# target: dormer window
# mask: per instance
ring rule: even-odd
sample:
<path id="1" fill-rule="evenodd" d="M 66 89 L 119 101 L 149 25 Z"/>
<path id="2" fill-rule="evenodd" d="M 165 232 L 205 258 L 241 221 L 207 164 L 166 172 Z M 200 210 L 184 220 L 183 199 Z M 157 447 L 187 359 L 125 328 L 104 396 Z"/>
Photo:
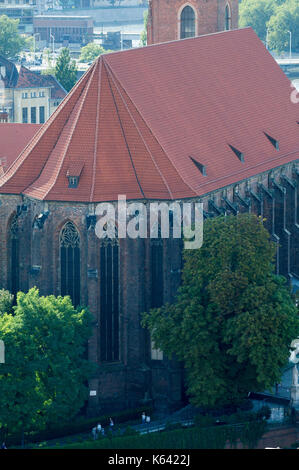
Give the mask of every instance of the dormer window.
<path id="1" fill-rule="evenodd" d="M 265 132 L 264 133 L 265 135 L 270 142 L 277 151 L 279 151 L 279 141 Z"/>
<path id="2" fill-rule="evenodd" d="M 79 178 L 78 176 L 68 176 L 69 183 L 69 187 L 72 188 L 76 188 L 78 186 Z"/>
<path id="3" fill-rule="evenodd" d="M 68 187 L 71 188 L 77 188 L 79 183 L 79 179 L 84 165 L 83 163 L 71 162 L 69 166 L 69 168 L 66 175 L 68 179 L 69 184 Z"/>

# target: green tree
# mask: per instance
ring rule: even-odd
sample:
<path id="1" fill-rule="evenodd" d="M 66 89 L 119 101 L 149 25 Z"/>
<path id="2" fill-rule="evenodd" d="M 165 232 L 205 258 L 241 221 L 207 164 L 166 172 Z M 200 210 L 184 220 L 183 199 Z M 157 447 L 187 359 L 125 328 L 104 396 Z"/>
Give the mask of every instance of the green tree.
<path id="1" fill-rule="evenodd" d="M 55 68 L 55 76 L 57 79 L 65 89 L 66 91 L 70 91 L 75 84 L 77 80 L 77 67 L 75 61 L 71 60 L 70 53 L 68 48 L 63 48 L 57 60 Z"/>
<path id="2" fill-rule="evenodd" d="M 4 289 L 1 289 L 0 292 L 0 315 L 6 313 L 12 313 L 12 309 L 13 301 L 14 296 L 8 291 Z"/>
<path id="3" fill-rule="evenodd" d="M 69 297 L 40 297 L 37 289 L 33 288 L 26 294 L 19 292 L 17 296 L 17 304 L 14 308 L 14 314 L 1 314 L 0 319 L 0 339 L 4 341 L 5 347 L 5 364 L 1 364 L 0 371 L 0 428 L 6 428 L 11 432 L 40 430 L 49 425 L 55 425 L 73 418 L 83 405 L 88 395 L 85 383 L 91 371 L 91 364 L 84 358 L 88 338 L 90 334 L 91 315 L 85 310 L 74 308 Z"/>
<path id="4" fill-rule="evenodd" d="M 289 30 L 292 35 L 292 50 L 299 50 L 299 5 L 298 0 L 288 0 L 283 4 L 277 8 L 275 13 L 269 20 L 267 24 L 269 31 L 269 46 L 279 52 L 289 50 L 290 44 L 290 37 Z"/>
<path id="5" fill-rule="evenodd" d="M 239 401 L 250 391 L 262 391 L 270 388 L 280 380 L 282 367 L 288 362 L 290 342 L 299 335 L 299 320 L 296 307 L 283 278 L 273 274 L 273 261 L 275 253 L 275 246 L 269 239 L 269 235 L 259 219 L 252 215 L 243 215 L 217 218 L 205 221 L 203 245 L 199 250 L 185 250 L 184 257 L 183 281 L 175 304 L 167 305 L 144 314 L 142 324 L 150 330 L 155 345 L 170 356 L 174 353 L 184 362 L 187 378 L 187 389 L 193 403 L 199 406 L 204 405 L 211 406 Z"/>
<path id="6" fill-rule="evenodd" d="M 100 55 L 106 52 L 104 48 L 99 45 L 92 42 L 83 47 L 82 47 L 81 51 L 80 58 L 79 57 L 80 62 L 86 62 L 84 63 L 92 62 Z"/>
<path id="7" fill-rule="evenodd" d="M 252 27 L 257 34 L 262 40 L 266 40 L 267 23 L 273 14 L 275 13 L 276 9 L 280 2 L 276 0 L 242 0 L 239 6 L 239 25 L 241 28 L 246 27 Z"/>
<path id="8" fill-rule="evenodd" d="M 148 16 L 148 11 L 147 9 L 144 13 L 144 28 L 140 36 L 140 45 L 142 46 L 146 46 L 147 44 L 147 34 Z"/>
<path id="9" fill-rule="evenodd" d="M 18 28 L 19 20 L 10 19 L 5 15 L 0 15 L 0 55 L 8 59 L 13 58 L 21 51 L 25 44 L 25 40 L 23 38 L 18 32 Z"/>

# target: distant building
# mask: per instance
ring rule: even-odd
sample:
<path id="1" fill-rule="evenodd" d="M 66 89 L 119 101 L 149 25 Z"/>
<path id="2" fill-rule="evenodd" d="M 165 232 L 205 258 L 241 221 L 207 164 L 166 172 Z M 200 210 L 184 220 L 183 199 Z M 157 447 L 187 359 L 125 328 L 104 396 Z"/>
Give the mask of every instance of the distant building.
<path id="1" fill-rule="evenodd" d="M 193 37 L 238 28 L 238 0 L 200 0 L 174 0 L 170 1 L 166 0 L 149 0 L 149 9 L 147 33 L 147 41 L 148 45 Z"/>
<path id="2" fill-rule="evenodd" d="M 84 45 L 93 40 L 93 19 L 88 16 L 50 16 L 42 15 L 40 16 L 35 16 L 33 20 L 34 30 L 34 34 L 39 33 L 39 40 L 46 41 L 50 44 L 52 40 L 51 34 L 54 38 L 55 43 L 62 43 L 66 42 L 71 43 L 78 43 Z"/>
<path id="3" fill-rule="evenodd" d="M 67 93 L 54 77 L 50 75 L 41 75 L 26 68 L 27 67 L 21 66 L 19 72 L 13 63 L 0 56 L 0 120 L 3 122 L 28 123 L 44 123 L 56 109 Z"/>
<path id="4" fill-rule="evenodd" d="M 36 4 L 36 0 L 20 1 L 14 0 L 0 0 L 0 16 L 5 15 L 12 19 L 19 19 L 19 24 L 18 29 L 20 33 L 24 34 L 33 35 L 33 19 L 34 13 L 37 8 Z"/>

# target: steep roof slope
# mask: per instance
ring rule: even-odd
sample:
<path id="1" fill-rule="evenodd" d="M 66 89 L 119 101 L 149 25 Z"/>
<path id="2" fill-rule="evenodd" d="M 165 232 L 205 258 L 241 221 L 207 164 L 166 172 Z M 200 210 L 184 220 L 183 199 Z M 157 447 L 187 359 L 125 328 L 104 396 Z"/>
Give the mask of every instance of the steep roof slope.
<path id="1" fill-rule="evenodd" d="M 0 123 L 0 161 L 1 171 L 9 167 L 15 160 L 36 133 L 41 126 L 40 124 L 29 124 L 7 123 Z"/>
<path id="2" fill-rule="evenodd" d="M 30 144 L 0 179 L 0 192 L 9 193 L 21 192 L 38 199 L 94 202 L 116 200 L 119 194 L 126 194 L 127 199 L 175 199 L 201 195 L 299 158 L 299 105 L 291 101 L 291 83 L 253 31 L 249 29 L 230 31 L 100 56 L 73 89 L 58 109 L 36 135 Z M 77 188 L 69 188 L 67 176 L 80 165 L 80 180 Z"/>

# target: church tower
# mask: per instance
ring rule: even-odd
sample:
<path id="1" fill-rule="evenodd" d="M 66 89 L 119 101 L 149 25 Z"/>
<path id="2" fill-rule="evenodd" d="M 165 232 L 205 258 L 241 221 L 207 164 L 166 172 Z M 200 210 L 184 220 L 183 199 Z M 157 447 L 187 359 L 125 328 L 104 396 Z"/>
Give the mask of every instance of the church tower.
<path id="1" fill-rule="evenodd" d="M 181 39 L 238 28 L 238 0 L 149 0 L 149 11 L 147 33 L 147 43 L 148 45 Z"/>

